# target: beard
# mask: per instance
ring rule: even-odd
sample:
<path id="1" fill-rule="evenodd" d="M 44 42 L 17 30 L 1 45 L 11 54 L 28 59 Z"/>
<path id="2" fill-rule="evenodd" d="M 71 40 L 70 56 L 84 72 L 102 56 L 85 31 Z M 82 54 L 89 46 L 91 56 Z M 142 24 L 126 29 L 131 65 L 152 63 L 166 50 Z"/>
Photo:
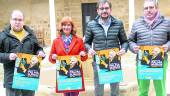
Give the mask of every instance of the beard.
<path id="1" fill-rule="evenodd" d="M 109 15 L 106 11 L 105 13 L 102 13 L 100 17 L 104 20 L 108 19 L 110 15 L 110 13 Z"/>
<path id="2" fill-rule="evenodd" d="M 16 28 L 14 27 L 12 28 L 14 32 L 19 32 L 23 30 L 23 26 L 22 28 Z"/>

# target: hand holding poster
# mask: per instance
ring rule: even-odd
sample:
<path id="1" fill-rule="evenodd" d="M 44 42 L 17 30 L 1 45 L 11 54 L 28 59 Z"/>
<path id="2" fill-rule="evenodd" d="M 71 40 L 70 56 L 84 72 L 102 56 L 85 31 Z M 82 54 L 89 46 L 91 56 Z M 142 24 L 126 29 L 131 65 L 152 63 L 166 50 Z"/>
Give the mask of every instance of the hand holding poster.
<path id="1" fill-rule="evenodd" d="M 164 52 L 163 48 L 162 48 L 159 46 L 141 46 L 140 49 L 141 49 L 138 54 L 138 71 L 137 69 L 138 75 L 138 79 L 152 79 L 157 80 L 157 79 L 159 80 L 163 78 L 163 66 L 164 56 Z"/>
<path id="2" fill-rule="evenodd" d="M 58 70 L 57 71 L 57 77 L 56 92 L 63 92 L 78 91 L 76 90 L 80 91 L 84 91 L 85 90 L 84 85 L 84 80 L 83 76 L 82 63 L 80 59 L 80 56 L 58 56 L 57 58 L 58 60 L 56 62 L 57 69 L 60 69 Z"/>
<path id="3" fill-rule="evenodd" d="M 96 65 L 98 70 L 96 71 L 98 71 L 99 81 L 100 84 L 110 83 L 119 82 L 123 80 L 122 72 L 121 67 L 121 60 L 120 56 L 117 55 L 117 52 L 120 50 L 117 48 L 113 48 L 115 49 L 111 49 L 105 50 L 97 51 L 97 55 L 95 57 L 95 61 L 97 65 Z"/>
<path id="4" fill-rule="evenodd" d="M 40 73 L 40 65 L 42 58 L 35 56 L 37 55 L 33 55 L 22 53 L 18 53 L 17 56 L 18 56 L 15 63 L 14 75 L 13 79 L 13 83 L 12 88 L 20 89 L 31 90 L 37 90 L 38 88 L 39 79 Z"/>

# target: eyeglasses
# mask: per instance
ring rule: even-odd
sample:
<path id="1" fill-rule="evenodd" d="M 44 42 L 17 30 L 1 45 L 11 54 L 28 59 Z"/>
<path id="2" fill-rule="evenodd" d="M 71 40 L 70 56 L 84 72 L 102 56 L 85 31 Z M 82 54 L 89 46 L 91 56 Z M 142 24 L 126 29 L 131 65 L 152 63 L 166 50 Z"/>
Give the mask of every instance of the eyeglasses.
<path id="1" fill-rule="evenodd" d="M 155 8 L 154 6 L 150 6 L 148 7 L 144 7 L 144 10 L 149 10 L 147 9 L 151 10 Z"/>
<path id="2" fill-rule="evenodd" d="M 24 20 L 22 19 L 12 18 L 13 21 L 19 21 L 20 22 Z"/>
<path id="3" fill-rule="evenodd" d="M 109 7 L 102 7 L 98 9 L 102 10 L 101 11 L 105 10 L 109 10 L 111 8 Z"/>

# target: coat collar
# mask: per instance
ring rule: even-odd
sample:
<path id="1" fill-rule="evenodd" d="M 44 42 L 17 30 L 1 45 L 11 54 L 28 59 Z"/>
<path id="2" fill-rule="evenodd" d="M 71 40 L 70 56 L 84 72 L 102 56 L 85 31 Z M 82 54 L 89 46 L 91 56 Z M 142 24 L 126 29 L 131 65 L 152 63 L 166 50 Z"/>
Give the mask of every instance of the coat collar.
<path id="1" fill-rule="evenodd" d="M 117 22 L 116 18 L 114 18 L 114 17 L 110 15 L 111 20 L 111 24 L 113 24 Z M 98 23 L 99 23 L 99 20 L 100 16 L 99 15 L 95 17 L 97 18 L 93 19 Z"/>
<path id="2" fill-rule="evenodd" d="M 23 27 L 24 29 L 28 34 L 29 35 L 33 35 L 34 34 L 33 30 L 28 27 L 29 26 L 24 25 Z M 3 30 L 5 33 L 6 34 L 13 37 L 10 33 L 11 27 L 11 25 L 7 25 L 7 28 L 6 26 L 4 30 Z"/>
<path id="3" fill-rule="evenodd" d="M 148 26 L 150 25 L 145 22 L 147 21 L 145 21 L 143 16 L 139 18 L 141 19 L 141 20 L 146 27 L 150 29 L 153 29 L 158 25 L 164 20 L 164 16 L 160 16 L 156 22 L 151 26 Z"/>
<path id="4" fill-rule="evenodd" d="M 72 40 L 70 44 L 68 53 L 66 51 L 64 47 L 64 43 L 61 35 L 59 37 L 59 42 L 60 40 L 59 45 L 60 47 L 61 45 L 61 49 L 65 52 L 65 54 L 69 54 L 75 45 L 77 41 L 76 37 L 77 38 L 75 35 L 72 35 Z"/>

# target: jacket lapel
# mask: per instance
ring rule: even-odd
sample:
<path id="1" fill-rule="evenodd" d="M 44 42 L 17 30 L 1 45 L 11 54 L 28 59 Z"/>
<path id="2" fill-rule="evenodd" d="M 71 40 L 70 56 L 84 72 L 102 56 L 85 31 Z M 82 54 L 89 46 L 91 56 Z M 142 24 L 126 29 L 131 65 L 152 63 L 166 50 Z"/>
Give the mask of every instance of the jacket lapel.
<path id="1" fill-rule="evenodd" d="M 59 45 L 61 49 L 61 51 L 62 49 L 64 53 L 67 54 L 67 53 L 64 47 L 64 43 L 61 36 L 59 38 Z"/>

